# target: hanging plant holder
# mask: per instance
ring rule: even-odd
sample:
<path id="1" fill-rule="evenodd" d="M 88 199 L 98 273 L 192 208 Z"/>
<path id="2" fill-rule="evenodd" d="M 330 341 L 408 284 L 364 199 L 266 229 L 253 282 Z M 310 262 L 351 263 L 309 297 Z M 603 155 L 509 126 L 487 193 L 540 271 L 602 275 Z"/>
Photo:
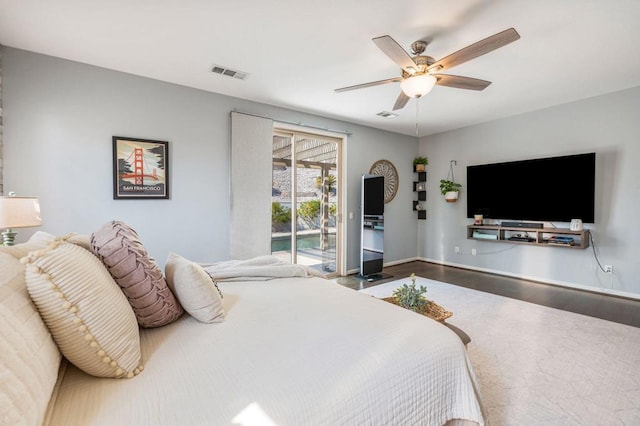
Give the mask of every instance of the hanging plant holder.
<path id="1" fill-rule="evenodd" d="M 451 202 L 455 202 L 458 200 L 459 192 L 457 191 L 450 191 L 445 194 L 445 201 L 451 203 Z"/>
<path id="2" fill-rule="evenodd" d="M 441 193 L 444 197 L 446 202 L 452 203 L 457 201 L 459 196 L 459 191 L 462 186 L 461 184 L 455 182 L 453 166 L 457 164 L 455 160 L 451 160 L 450 163 L 449 172 L 446 179 L 440 180 L 440 187 Z"/>

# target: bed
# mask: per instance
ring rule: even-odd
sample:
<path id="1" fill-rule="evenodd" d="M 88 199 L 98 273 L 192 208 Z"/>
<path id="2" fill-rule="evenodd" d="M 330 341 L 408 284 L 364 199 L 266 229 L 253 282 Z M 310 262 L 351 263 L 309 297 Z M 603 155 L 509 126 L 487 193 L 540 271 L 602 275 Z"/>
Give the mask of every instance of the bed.
<path id="1" fill-rule="evenodd" d="M 186 313 L 163 327 L 139 329 L 140 347 L 144 370 L 131 379 L 98 378 L 87 374 L 63 358 L 42 423 L 52 425 L 321 425 L 485 424 L 475 378 L 464 345 L 456 334 L 438 322 L 318 277 L 288 277 L 263 280 L 251 279 L 217 283 L 222 294 L 225 316 L 223 322 L 203 323 Z"/>
<path id="2" fill-rule="evenodd" d="M 275 424 L 279 425 L 400 424 L 441 425 L 452 419 L 464 419 L 483 424 L 474 378 L 463 344 L 455 334 L 439 323 L 320 278 L 314 277 L 219 283 L 225 301 L 226 319 L 220 324 L 203 324 L 186 315 L 164 327 L 140 331 L 146 370 L 132 381 L 96 379 L 69 365 L 57 393 L 56 408 L 50 420 L 51 425 L 88 424 L 153 424 L 184 425 Z"/>

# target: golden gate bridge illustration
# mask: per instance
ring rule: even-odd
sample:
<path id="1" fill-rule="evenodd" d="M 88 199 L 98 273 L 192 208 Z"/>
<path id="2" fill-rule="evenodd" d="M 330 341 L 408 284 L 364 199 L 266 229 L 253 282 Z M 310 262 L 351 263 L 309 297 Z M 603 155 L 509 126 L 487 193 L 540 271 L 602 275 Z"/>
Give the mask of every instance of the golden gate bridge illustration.
<path id="1" fill-rule="evenodd" d="M 124 160 L 133 165 L 133 173 L 122 173 L 121 178 L 124 179 L 133 179 L 135 185 L 144 185 L 144 179 L 147 178 L 152 179 L 155 181 L 161 181 L 157 174 L 157 168 L 154 167 L 150 175 L 145 169 L 144 152 L 144 148 L 138 147 L 134 147 L 129 157 Z M 133 162 L 130 161 L 133 156 Z"/>

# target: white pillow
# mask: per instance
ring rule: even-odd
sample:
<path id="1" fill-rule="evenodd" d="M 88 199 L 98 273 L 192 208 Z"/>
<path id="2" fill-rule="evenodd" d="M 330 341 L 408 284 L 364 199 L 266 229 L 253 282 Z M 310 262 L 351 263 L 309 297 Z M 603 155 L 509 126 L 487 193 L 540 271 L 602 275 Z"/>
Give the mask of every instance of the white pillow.
<path id="1" fill-rule="evenodd" d="M 115 378 L 133 377 L 141 371 L 141 355 L 138 325 L 134 313 L 126 298 L 105 267 L 92 253 L 75 244 L 58 239 L 46 248 L 32 252 L 21 261 L 26 264 L 26 279 L 28 292 L 62 353 L 73 364 L 90 375 Z"/>
<path id="2" fill-rule="evenodd" d="M 36 231 L 27 242 L 18 244 L 11 246 L 4 246 L 0 243 L 0 252 L 6 253 L 12 255 L 18 260 L 27 255 L 31 251 L 44 248 L 56 239 L 55 235 L 42 231 Z"/>
<path id="3" fill-rule="evenodd" d="M 42 231 L 36 231 L 27 242 L 18 244 L 11 246 L 4 246 L 0 243 L 0 252 L 7 253 L 13 256 L 17 259 L 27 256 L 29 252 L 44 248 L 57 239 L 63 239 L 80 246 L 90 251 L 89 235 L 71 233 L 63 237 L 59 238 L 52 234 Z"/>
<path id="4" fill-rule="evenodd" d="M 0 424 L 42 424 L 57 378 L 61 359 L 60 352 L 28 294 L 25 281 L 25 267 L 18 260 L 9 254 L 0 252 Z"/>
<path id="5" fill-rule="evenodd" d="M 169 253 L 165 267 L 165 273 L 168 285 L 178 299 L 184 309 L 192 316 L 199 321 L 206 323 L 222 322 L 225 314 L 222 299 L 222 295 L 214 281 L 201 266 L 174 253 Z"/>

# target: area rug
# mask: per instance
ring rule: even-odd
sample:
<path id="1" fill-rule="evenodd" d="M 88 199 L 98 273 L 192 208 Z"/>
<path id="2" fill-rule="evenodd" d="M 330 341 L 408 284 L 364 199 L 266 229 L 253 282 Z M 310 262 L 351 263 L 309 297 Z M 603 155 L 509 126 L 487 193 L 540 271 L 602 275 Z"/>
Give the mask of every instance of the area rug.
<path id="1" fill-rule="evenodd" d="M 488 425 L 640 425 L 640 328 L 633 327 L 423 278 L 417 276 L 416 285 L 424 285 L 427 289 L 426 297 L 454 313 L 447 321 L 465 331 L 472 340 L 466 347 L 481 389 Z M 411 280 L 406 278 L 359 290 L 364 293 L 380 298 L 392 296 L 393 290 L 405 283 L 411 285 Z"/>

